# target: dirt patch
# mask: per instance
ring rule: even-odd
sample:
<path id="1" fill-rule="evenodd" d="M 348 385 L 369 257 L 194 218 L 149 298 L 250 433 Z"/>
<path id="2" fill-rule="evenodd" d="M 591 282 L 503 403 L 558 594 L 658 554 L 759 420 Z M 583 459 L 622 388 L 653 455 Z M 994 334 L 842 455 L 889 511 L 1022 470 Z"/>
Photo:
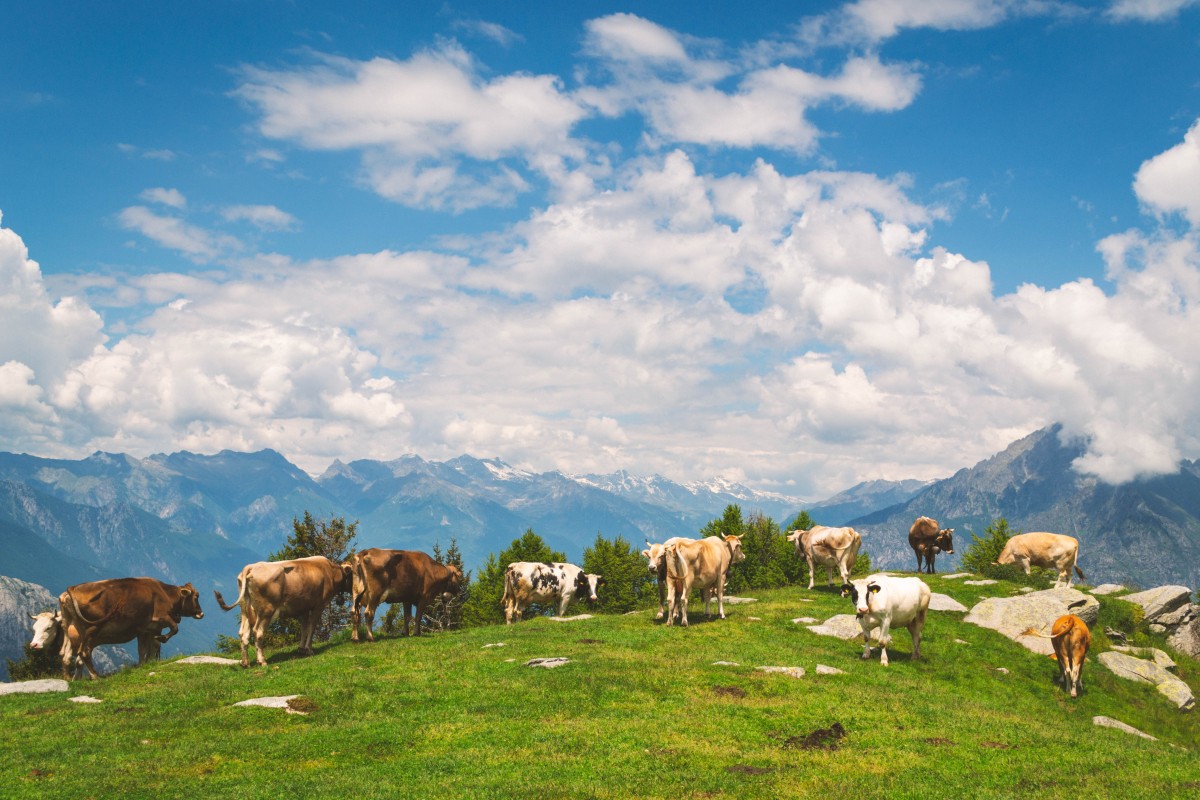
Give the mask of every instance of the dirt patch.
<path id="1" fill-rule="evenodd" d="M 1004 750 L 1013 749 L 1014 746 L 1005 743 L 989 741 L 981 742 L 981 747 L 992 749 L 1000 749 Z"/>
<path id="2" fill-rule="evenodd" d="M 774 771 L 772 768 L 759 767 L 755 767 L 747 765 L 732 765 L 727 767 L 725 771 L 733 773 L 748 775 L 761 775 L 770 773 Z"/>
<path id="3" fill-rule="evenodd" d="M 601 644 L 605 643 L 601 640 L 589 638 L 582 638 L 578 640 L 577 639 L 577 643 L 584 644 Z"/>
<path id="4" fill-rule="evenodd" d="M 841 723 L 835 722 L 832 726 L 815 730 L 807 735 L 791 736 L 784 741 L 783 747 L 792 749 L 811 750 L 821 749 L 836 750 L 842 740 L 848 735 Z"/>
<path id="5" fill-rule="evenodd" d="M 740 699 L 744 698 L 747 694 L 745 690 L 739 687 L 733 686 L 716 686 L 712 688 L 718 696 L 725 696 Z"/>
<path id="6" fill-rule="evenodd" d="M 289 699 L 286 703 L 287 708 L 291 711 L 303 714 L 308 714 L 316 711 L 319 707 L 315 702 L 308 698 L 303 696 L 299 696 Z"/>
<path id="7" fill-rule="evenodd" d="M 53 771 L 36 768 L 32 768 L 27 775 L 32 778 L 49 778 L 53 776 Z"/>
<path id="8" fill-rule="evenodd" d="M 931 737 L 923 740 L 925 743 L 935 745 L 954 745 L 953 741 L 945 738 L 937 737 Z"/>

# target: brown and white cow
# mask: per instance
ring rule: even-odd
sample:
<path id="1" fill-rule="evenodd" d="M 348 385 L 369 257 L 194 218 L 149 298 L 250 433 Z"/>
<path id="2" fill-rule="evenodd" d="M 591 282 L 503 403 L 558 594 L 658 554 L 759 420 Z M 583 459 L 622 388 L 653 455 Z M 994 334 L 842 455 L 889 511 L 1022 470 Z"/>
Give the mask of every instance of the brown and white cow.
<path id="1" fill-rule="evenodd" d="M 605 583 L 601 575 L 585 573 L 582 568 L 572 564 L 557 562 L 513 562 L 506 568 L 502 601 L 507 625 L 520 620 L 523 613 L 532 603 L 545 604 L 556 603 L 558 616 L 563 616 L 571 600 L 578 597 L 593 603 L 598 601 L 597 588 Z"/>
<path id="2" fill-rule="evenodd" d="M 1081 672 L 1091 641 L 1091 634 L 1085 622 L 1079 617 L 1073 614 L 1066 614 L 1056 619 L 1049 636 L 1029 627 L 1023 634 L 1051 639 L 1060 673 L 1060 681 L 1065 689 L 1069 689 L 1071 698 L 1075 698 L 1082 687 Z"/>
<path id="3" fill-rule="evenodd" d="M 409 624 L 415 608 L 416 636 L 421 634 L 421 621 L 427 608 L 440 597 L 447 602 L 457 596 L 461 587 L 462 574 L 457 566 L 440 564 L 425 552 L 371 548 L 355 555 L 351 560 L 353 571 L 351 598 L 352 641 L 359 642 L 360 619 L 365 616 L 367 641 L 374 641 L 372 629 L 377 608 L 383 603 L 402 603 L 404 612 L 403 635 L 408 636 Z"/>
<path id="4" fill-rule="evenodd" d="M 909 630 L 913 645 L 912 660 L 920 659 L 920 645 L 932 591 L 921 579 L 913 577 L 898 577 L 880 574 L 873 574 L 864 579 L 849 582 L 842 587 L 842 596 L 852 598 L 863 635 L 864 647 L 861 659 L 871 658 L 870 632 L 878 627 L 881 650 L 881 665 L 885 667 L 889 664 L 887 648 L 891 643 L 890 629 L 894 625 L 904 626 Z"/>
<path id="5" fill-rule="evenodd" d="M 32 634 L 29 645 L 32 650 L 56 649 L 65 663 L 71 664 L 69 671 L 78 677 L 85 669 L 79 654 L 64 635 L 63 631 L 61 610 L 29 614 L 33 621 Z M 139 664 L 158 659 L 160 655 L 161 644 L 152 634 L 142 633 L 137 635 Z M 108 642 L 97 642 L 93 645 L 108 644 Z"/>
<path id="6" fill-rule="evenodd" d="M 61 652 L 64 678 L 70 679 L 78 664 L 82 665 L 92 680 L 99 676 L 92 660 L 92 648 L 103 644 L 121 644 L 138 639 L 139 664 L 158 658 L 160 645 L 176 634 L 182 617 L 203 618 L 197 591 L 190 583 L 180 587 L 146 577 L 99 580 L 68 587 L 60 596 L 58 618 L 63 637 Z"/>
<path id="7" fill-rule="evenodd" d="M 351 591 L 353 570 L 351 564 L 339 564 L 323 556 L 311 556 L 303 558 L 272 562 L 259 562 L 247 565 L 238 576 L 239 594 L 234 604 L 227 605 L 219 592 L 213 591 L 222 610 L 228 611 L 240 605 L 241 617 L 239 632 L 243 667 L 249 667 L 248 650 L 251 632 L 254 636 L 258 665 L 266 666 L 263 643 L 268 626 L 279 617 L 297 618 L 301 628 L 298 653 L 311 656 L 313 636 L 323 612 L 336 595 Z"/>
<path id="8" fill-rule="evenodd" d="M 934 564 L 936 555 L 941 552 L 954 554 L 952 536 L 954 528 L 940 529 L 937 521 L 924 515 L 916 519 L 910 529 L 908 540 L 917 560 L 917 572 L 931 574 L 935 572 Z M 923 561 L 925 566 L 923 571 Z"/>
<path id="9" fill-rule="evenodd" d="M 1054 588 L 1064 585 L 1069 588 L 1072 583 L 1071 570 L 1075 572 L 1081 580 L 1087 580 L 1076 564 L 1079 546 L 1078 540 L 1070 536 L 1045 532 L 1032 532 L 1012 536 L 1006 543 L 995 563 L 1002 565 L 1015 564 L 1023 569 L 1026 575 L 1030 574 L 1031 566 L 1055 569 L 1059 573 Z"/>
<path id="10" fill-rule="evenodd" d="M 725 580 L 731 565 L 746 559 L 738 536 L 717 537 L 710 536 L 698 541 L 678 542 L 665 547 L 669 608 L 666 625 L 671 625 L 678 615 L 681 626 L 688 626 L 687 607 L 691 590 L 697 588 L 702 590 L 705 604 L 705 615 L 709 617 L 709 603 L 712 596 L 716 596 L 719 618 L 725 619 L 723 605 Z"/>
<path id="11" fill-rule="evenodd" d="M 808 564 L 810 577 L 809 589 L 813 589 L 815 581 L 815 566 L 826 565 L 828 585 L 832 585 L 833 570 L 836 565 L 843 582 L 847 583 L 856 561 L 861 542 L 861 535 L 851 527 L 831 527 L 815 525 L 807 530 L 797 530 L 789 532 L 787 538 L 794 544 L 797 555 L 806 558 Z"/>
<path id="12" fill-rule="evenodd" d="M 695 540 L 685 537 L 672 537 L 661 543 L 652 543 L 646 541 L 647 548 L 640 552 L 648 561 L 648 571 L 656 577 L 659 597 L 659 609 L 655 619 L 662 619 L 666 613 L 667 599 L 667 567 L 665 557 L 665 551 L 667 546 L 680 542 L 689 542 Z"/>

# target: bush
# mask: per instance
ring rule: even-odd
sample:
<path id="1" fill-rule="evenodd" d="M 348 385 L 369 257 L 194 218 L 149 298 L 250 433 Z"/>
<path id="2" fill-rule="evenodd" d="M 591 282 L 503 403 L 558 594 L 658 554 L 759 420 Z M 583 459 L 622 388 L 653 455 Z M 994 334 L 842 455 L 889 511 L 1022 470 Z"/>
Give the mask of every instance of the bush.
<path id="1" fill-rule="evenodd" d="M 656 595 L 644 560 L 639 551 L 634 550 L 630 543 L 618 535 L 615 540 L 609 541 L 597 532 L 595 543 L 584 551 L 582 565 L 585 572 L 602 576 L 605 583 L 598 591 L 598 610 L 610 613 L 624 613 L 636 609 L 644 598 Z"/>

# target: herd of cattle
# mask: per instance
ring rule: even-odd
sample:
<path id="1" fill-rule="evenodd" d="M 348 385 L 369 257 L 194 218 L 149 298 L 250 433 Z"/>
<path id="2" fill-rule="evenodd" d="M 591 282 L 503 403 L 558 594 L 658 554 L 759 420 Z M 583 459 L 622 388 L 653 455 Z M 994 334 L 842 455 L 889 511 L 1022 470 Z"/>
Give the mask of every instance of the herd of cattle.
<path id="1" fill-rule="evenodd" d="M 311 656 L 313 636 L 322 614 L 338 594 L 350 593 L 352 641 L 357 642 L 364 620 L 367 641 L 372 641 L 375 613 L 382 603 L 403 603 L 405 636 L 414 617 L 416 636 L 427 608 L 439 598 L 449 601 L 461 591 L 463 574 L 455 565 L 442 565 L 423 552 L 371 548 L 340 564 L 321 556 L 246 565 L 237 577 L 238 595 L 231 605 L 215 590 L 216 601 L 224 611 L 240 608 L 241 665 L 249 667 L 248 649 L 253 635 L 258 664 L 265 666 L 264 640 L 269 624 L 284 616 L 300 622 L 299 653 Z M 83 670 L 93 679 L 98 676 L 91 657 L 94 646 L 138 641 L 138 664 L 158 658 L 161 644 L 176 634 L 182 617 L 203 618 L 198 592 L 190 583 L 178 587 L 151 578 L 119 578 L 68 586 L 59 599 L 59 609 L 34 615 L 32 649 L 42 650 L 61 640 L 59 651 L 65 679 Z M 812 590 L 818 565 L 826 567 L 829 586 L 836 568 L 841 576 L 841 596 L 851 598 L 863 633 L 864 659 L 871 658 L 871 633 L 877 628 L 881 664 L 887 667 L 892 625 L 907 627 L 913 642 L 912 659 L 920 659 L 920 642 L 932 592 L 920 578 L 877 574 L 851 581 L 862 537 L 853 528 L 817 526 L 787 535 L 808 565 Z M 659 587 L 658 620 L 688 626 L 687 605 L 692 589 L 699 589 L 708 616 L 711 599 L 716 599 L 718 617 L 724 619 L 724 589 L 730 566 L 746 559 L 739 536 L 694 539 L 676 537 L 641 551 Z M 595 603 L 604 578 L 567 563 L 513 562 L 505 571 L 502 604 L 507 625 L 519 620 L 532 603 L 555 607 L 560 617 L 574 598 Z M 1056 569 L 1059 585 L 1071 586 L 1071 570 L 1084 577 L 1076 564 L 1079 542 L 1071 536 L 1040 532 L 1011 536 L 995 563 L 1018 565 L 1028 575 L 1032 566 Z M 1079 670 L 1091 639 L 1085 622 L 1070 613 L 1055 621 L 1051 634 L 1064 685 L 1075 698 L 1079 684 Z M 932 574 L 937 553 L 953 553 L 953 529 L 941 529 L 933 518 L 919 517 L 910 529 L 909 542 L 917 559 L 917 571 Z"/>

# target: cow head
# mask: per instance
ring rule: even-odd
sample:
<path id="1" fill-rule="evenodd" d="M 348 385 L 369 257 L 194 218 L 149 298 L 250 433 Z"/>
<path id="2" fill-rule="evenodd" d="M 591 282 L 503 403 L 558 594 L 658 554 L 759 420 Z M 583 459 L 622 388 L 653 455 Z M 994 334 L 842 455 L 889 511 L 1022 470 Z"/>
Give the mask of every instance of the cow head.
<path id="1" fill-rule="evenodd" d="M 339 569 L 339 575 L 335 589 L 335 593 L 352 592 L 354 585 L 354 575 L 355 571 L 353 565 L 349 562 L 334 565 Z"/>
<path id="2" fill-rule="evenodd" d="M 36 614 L 30 614 L 33 624 L 33 634 L 29 646 L 35 650 L 40 650 L 52 644 L 60 632 L 62 620 L 60 611 L 46 611 Z"/>
<path id="3" fill-rule="evenodd" d="M 455 565 L 449 565 L 446 567 L 447 575 L 445 589 L 442 593 L 442 597 L 445 602 L 449 602 L 459 594 L 462 580 L 462 573 L 459 567 Z"/>
<path id="4" fill-rule="evenodd" d="M 575 592 L 577 597 L 584 599 L 591 603 L 596 603 L 598 599 L 596 592 L 599 586 L 604 584 L 604 580 L 600 575 L 583 573 L 582 569 L 577 575 L 575 582 Z"/>
<path id="5" fill-rule="evenodd" d="M 797 556 L 804 556 L 807 552 L 812 533 L 811 529 L 807 530 L 798 530 L 790 531 L 787 536 L 788 541 L 792 542 Z"/>
<path id="6" fill-rule="evenodd" d="M 647 568 L 649 573 L 654 574 L 658 573 L 659 566 L 665 551 L 665 545 L 660 543 L 652 544 L 647 541 L 647 548 L 641 551 L 641 555 L 648 560 L 648 564 Z"/>
<path id="7" fill-rule="evenodd" d="M 851 598 L 856 610 L 856 616 L 860 618 L 871 611 L 871 602 L 873 598 L 881 589 L 880 585 L 870 580 L 861 580 L 843 584 L 841 588 L 841 596 Z"/>
<path id="8" fill-rule="evenodd" d="M 954 528 L 939 530 L 934 540 L 934 553 L 943 552 L 953 554 L 953 536 Z"/>
<path id="9" fill-rule="evenodd" d="M 745 560 L 745 554 L 742 549 L 739 536 L 730 535 L 724 537 L 724 541 L 730 552 L 730 564 L 738 563 Z"/>
<path id="10" fill-rule="evenodd" d="M 198 592 L 190 582 L 180 588 L 179 612 L 179 616 L 186 616 L 198 619 L 202 619 L 204 615 L 200 606 Z"/>

